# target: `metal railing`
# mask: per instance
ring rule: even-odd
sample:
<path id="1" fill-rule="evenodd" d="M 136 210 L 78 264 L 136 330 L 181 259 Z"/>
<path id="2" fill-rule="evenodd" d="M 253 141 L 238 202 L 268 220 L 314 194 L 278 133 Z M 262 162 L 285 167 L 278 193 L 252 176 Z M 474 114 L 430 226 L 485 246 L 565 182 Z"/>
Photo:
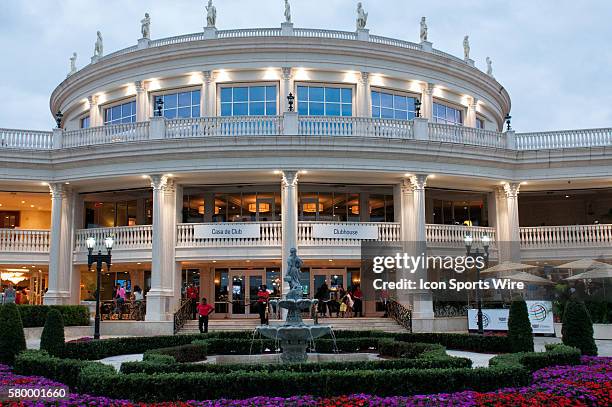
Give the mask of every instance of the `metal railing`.
<path id="1" fill-rule="evenodd" d="M 394 319 L 397 323 L 410 332 L 412 332 L 412 310 L 408 307 L 401 304 L 395 300 L 390 300 L 387 304 L 387 313 L 390 318 Z"/>
<path id="2" fill-rule="evenodd" d="M 178 310 L 174 313 L 173 317 L 174 325 L 174 334 L 177 334 L 184 325 L 187 320 L 192 316 L 191 311 L 191 301 L 188 299 L 182 299 L 181 305 Z"/>

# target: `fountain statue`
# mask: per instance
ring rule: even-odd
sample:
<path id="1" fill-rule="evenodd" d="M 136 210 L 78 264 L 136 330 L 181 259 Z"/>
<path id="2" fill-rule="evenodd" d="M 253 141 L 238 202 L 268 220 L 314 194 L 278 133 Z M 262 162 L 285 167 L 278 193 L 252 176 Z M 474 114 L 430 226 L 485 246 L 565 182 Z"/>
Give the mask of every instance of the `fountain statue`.
<path id="1" fill-rule="evenodd" d="M 256 328 L 256 332 L 265 337 L 279 341 L 282 350 L 281 361 L 285 363 L 305 363 L 308 357 L 307 352 L 308 345 L 316 339 L 332 332 L 331 326 L 317 325 L 308 325 L 303 322 L 301 312 L 310 309 L 319 302 L 315 299 L 302 299 L 302 287 L 300 281 L 302 261 L 297 255 L 296 249 L 292 248 L 286 265 L 287 271 L 284 280 L 289 286 L 289 292 L 280 300 L 270 300 L 271 304 L 287 310 L 287 315 L 283 325 L 262 325 Z"/>

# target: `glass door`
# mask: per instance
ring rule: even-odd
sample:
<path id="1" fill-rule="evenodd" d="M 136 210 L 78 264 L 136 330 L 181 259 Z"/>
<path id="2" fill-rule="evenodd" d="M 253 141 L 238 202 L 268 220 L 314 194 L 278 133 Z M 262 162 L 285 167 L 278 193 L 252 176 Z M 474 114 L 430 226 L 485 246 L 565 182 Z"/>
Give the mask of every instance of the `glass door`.
<path id="1" fill-rule="evenodd" d="M 327 290 L 330 295 L 330 299 L 334 299 L 337 295 L 336 294 L 341 288 L 346 290 L 345 282 L 346 278 L 346 269 L 311 269 L 312 280 L 311 281 L 314 293 L 320 290 L 324 283 L 327 285 Z"/>
<path id="2" fill-rule="evenodd" d="M 255 271 L 251 270 L 233 270 L 230 272 L 231 294 L 231 303 L 230 310 L 233 318 L 246 318 L 258 316 L 257 295 L 259 287 L 263 284 L 264 278 L 264 272 L 259 270 Z"/>

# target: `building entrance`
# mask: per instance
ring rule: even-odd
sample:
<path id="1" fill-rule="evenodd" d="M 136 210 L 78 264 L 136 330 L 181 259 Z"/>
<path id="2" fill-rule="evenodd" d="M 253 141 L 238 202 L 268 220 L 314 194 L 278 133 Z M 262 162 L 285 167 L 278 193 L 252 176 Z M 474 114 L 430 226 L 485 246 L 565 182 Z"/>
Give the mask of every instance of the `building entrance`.
<path id="1" fill-rule="evenodd" d="M 264 283 L 264 270 L 231 270 L 229 276 L 231 295 L 230 313 L 232 318 L 243 318 L 254 317 L 258 315 L 257 300 L 257 295 L 259 287 Z"/>

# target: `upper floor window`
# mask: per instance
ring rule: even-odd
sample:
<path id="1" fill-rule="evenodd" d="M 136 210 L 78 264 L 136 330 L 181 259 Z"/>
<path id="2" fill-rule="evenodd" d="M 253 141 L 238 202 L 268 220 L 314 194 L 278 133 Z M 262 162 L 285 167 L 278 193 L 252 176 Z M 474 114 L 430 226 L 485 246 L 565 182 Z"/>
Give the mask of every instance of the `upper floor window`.
<path id="1" fill-rule="evenodd" d="M 167 119 L 200 117 L 200 100 L 201 90 L 193 90 L 184 92 L 159 95 L 155 96 L 154 105 L 154 110 L 158 100 L 163 100 L 162 115 Z"/>
<path id="2" fill-rule="evenodd" d="M 433 102 L 433 121 L 437 123 L 460 125 L 463 123 L 462 118 L 462 114 L 461 110 L 456 109 L 452 107 L 437 103 Z"/>
<path id="3" fill-rule="evenodd" d="M 267 85 L 265 86 L 225 86 L 221 87 L 220 108 L 221 106 L 221 116 L 240 116 L 263 115 L 270 115 L 272 116 L 277 114 L 277 89 L 276 85 Z"/>
<path id="4" fill-rule="evenodd" d="M 107 108 L 104 111 L 104 124 L 107 125 L 125 123 L 132 123 L 136 122 L 136 102 L 134 101 L 129 102 Z"/>
<path id="5" fill-rule="evenodd" d="M 326 116 L 352 116 L 352 88 L 344 87 L 320 86 L 298 86 L 297 92 L 298 108 L 298 113 L 301 115 Z"/>
<path id="6" fill-rule="evenodd" d="M 80 127 L 81 129 L 85 129 L 90 127 L 90 116 L 86 116 L 80 119 Z"/>
<path id="7" fill-rule="evenodd" d="M 372 104 L 372 117 L 379 118 L 410 120 L 414 119 L 415 115 L 415 98 L 399 94 L 385 92 L 373 91 L 371 92 Z"/>
<path id="8" fill-rule="evenodd" d="M 484 120 L 480 118 L 476 118 L 476 128 L 479 129 L 484 129 L 485 127 L 485 125 Z"/>

